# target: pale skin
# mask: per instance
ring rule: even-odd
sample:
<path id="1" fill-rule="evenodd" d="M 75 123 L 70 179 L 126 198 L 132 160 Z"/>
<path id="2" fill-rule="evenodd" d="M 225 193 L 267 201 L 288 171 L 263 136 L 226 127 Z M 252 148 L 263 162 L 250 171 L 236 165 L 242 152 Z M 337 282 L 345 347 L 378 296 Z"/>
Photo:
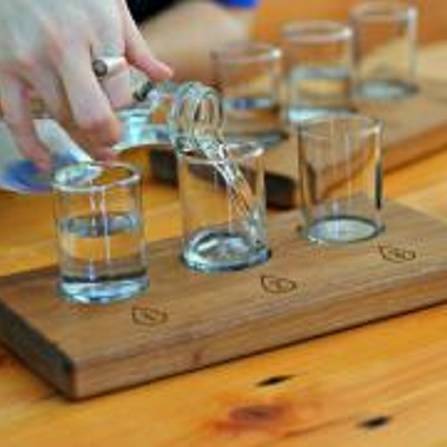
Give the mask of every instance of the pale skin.
<path id="1" fill-rule="evenodd" d="M 105 160 L 114 157 L 111 147 L 120 137 L 120 126 L 113 110 L 129 101 L 131 88 L 106 83 L 101 85 L 93 73 L 92 60 L 96 55 L 111 54 L 124 55 L 129 63 L 156 80 L 168 79 L 173 71 L 152 54 L 131 18 L 124 0 L 0 0 L 0 97 L 4 118 L 12 133 L 18 146 L 26 157 L 32 159 L 41 169 L 49 169 L 51 164 L 48 153 L 37 137 L 29 109 L 29 94 L 31 90 L 43 100 L 48 111 L 61 123 L 70 122 L 80 129 L 88 142 L 88 149 L 94 158 Z"/>
<path id="2" fill-rule="evenodd" d="M 173 74 L 172 64 L 180 79 L 193 78 L 209 80 L 209 50 L 229 40 L 238 40 L 247 36 L 249 17 L 243 13 L 231 13 L 220 7 L 205 1 L 186 2 L 144 24 L 142 37 L 130 15 L 124 0 L 0 0 L 0 104 L 7 124 L 24 156 L 32 160 L 42 169 L 51 169 L 51 161 L 46 149 L 39 140 L 34 127 L 30 110 L 30 92 L 41 98 L 50 114 L 69 130 L 75 139 L 82 133 L 82 144 L 96 160 L 110 160 L 115 156 L 111 148 L 120 139 L 120 125 L 114 111 L 130 102 L 131 92 L 128 83 L 118 79 L 100 82 L 93 73 L 92 60 L 103 55 L 123 55 L 129 64 L 139 69 L 154 81 L 168 80 Z M 179 33 L 189 39 L 178 39 Z M 207 20 L 196 20 L 205 15 Z"/>

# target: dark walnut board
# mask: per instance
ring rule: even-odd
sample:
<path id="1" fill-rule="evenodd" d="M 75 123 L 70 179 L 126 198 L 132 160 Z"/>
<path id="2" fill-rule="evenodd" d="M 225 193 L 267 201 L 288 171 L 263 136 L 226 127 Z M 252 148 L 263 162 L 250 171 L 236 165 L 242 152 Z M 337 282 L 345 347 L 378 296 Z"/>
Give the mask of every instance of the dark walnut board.
<path id="1" fill-rule="evenodd" d="M 385 170 L 393 169 L 443 149 L 447 143 L 447 101 L 442 102 L 431 95 L 420 93 L 404 100 L 393 102 L 381 102 L 373 104 L 358 104 L 358 111 L 382 120 L 385 124 L 384 141 L 384 166 Z M 267 205 L 286 209 L 295 207 L 299 202 L 297 183 L 298 182 L 297 141 L 296 134 L 291 130 L 289 139 L 278 145 L 268 149 L 265 156 Z M 150 152 L 150 159 L 152 175 L 159 180 L 170 183 L 176 183 L 176 160 L 171 149 L 153 147 Z"/>
<path id="2" fill-rule="evenodd" d="M 51 268 L 0 278 L 0 339 L 33 370 L 72 399 L 79 399 L 219 363 L 369 322 L 437 304 L 447 299 L 447 228 L 444 223 L 389 202 L 384 213 L 387 230 L 380 237 L 367 242 L 341 246 L 319 246 L 297 237 L 297 213 L 291 212 L 269 221 L 269 232 L 273 255 L 266 264 L 240 272 L 207 275 L 188 271 L 178 259 L 178 240 L 169 240 L 151 244 L 151 287 L 146 296 L 107 306 L 90 306 L 71 304 L 59 298 L 56 292 L 56 269 Z"/>

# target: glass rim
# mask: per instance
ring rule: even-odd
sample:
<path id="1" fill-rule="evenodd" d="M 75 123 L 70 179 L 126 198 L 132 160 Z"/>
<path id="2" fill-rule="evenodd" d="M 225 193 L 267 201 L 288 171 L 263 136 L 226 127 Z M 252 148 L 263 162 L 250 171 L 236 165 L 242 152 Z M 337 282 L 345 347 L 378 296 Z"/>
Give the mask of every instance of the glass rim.
<path id="1" fill-rule="evenodd" d="M 231 158 L 231 161 L 240 162 L 250 158 L 258 158 L 264 154 L 264 150 L 263 146 L 254 141 L 240 142 L 234 142 L 222 143 L 226 146 L 230 147 L 235 147 L 239 150 L 234 157 Z M 225 163 L 225 160 L 218 160 L 204 157 L 202 158 L 197 150 L 193 149 L 193 152 L 182 152 L 178 154 L 179 158 L 183 159 L 192 164 L 209 165 L 213 165 Z"/>
<path id="2" fill-rule="evenodd" d="M 342 22 L 327 20 L 308 20 L 306 21 L 296 21 L 285 23 L 281 29 L 281 34 L 283 41 L 310 43 L 325 43 L 333 41 L 339 41 L 351 39 L 354 33 L 348 24 Z"/>
<path id="3" fill-rule="evenodd" d="M 93 161 L 87 161 L 68 164 L 56 170 L 53 176 L 52 183 L 53 189 L 58 192 L 69 193 L 93 193 L 102 192 L 119 187 L 124 187 L 133 185 L 137 183 L 141 180 L 141 171 L 134 165 L 119 161 L 104 162 L 92 160 Z M 123 179 L 112 180 L 108 183 L 103 185 L 73 185 L 69 184 L 61 178 L 67 171 L 77 169 L 82 169 L 82 167 L 88 167 L 106 169 L 113 169 L 120 168 L 126 170 L 128 175 Z"/>
<path id="4" fill-rule="evenodd" d="M 211 58 L 219 63 L 229 64 L 238 64 L 273 61 L 278 60 L 282 57 L 282 53 L 281 49 L 273 44 L 257 41 L 241 41 L 237 42 L 232 42 L 211 51 Z"/>
<path id="5" fill-rule="evenodd" d="M 373 22 L 388 21 L 410 17 L 416 15 L 418 10 L 415 5 L 399 0 L 390 0 L 392 1 L 381 0 L 375 1 L 367 0 L 355 6 L 351 11 L 351 17 L 354 19 Z"/>
<path id="6" fill-rule="evenodd" d="M 361 128 L 357 129 L 358 134 L 363 137 L 367 137 L 373 135 L 380 135 L 384 127 L 383 121 L 379 119 L 370 116 L 359 114 L 353 114 L 345 113 L 343 114 L 338 114 L 335 116 L 320 117 L 307 120 L 297 126 L 298 134 L 300 136 L 311 139 L 330 140 L 333 136 L 318 131 L 318 126 L 335 122 L 346 122 L 348 121 L 360 123 L 362 124 Z"/>

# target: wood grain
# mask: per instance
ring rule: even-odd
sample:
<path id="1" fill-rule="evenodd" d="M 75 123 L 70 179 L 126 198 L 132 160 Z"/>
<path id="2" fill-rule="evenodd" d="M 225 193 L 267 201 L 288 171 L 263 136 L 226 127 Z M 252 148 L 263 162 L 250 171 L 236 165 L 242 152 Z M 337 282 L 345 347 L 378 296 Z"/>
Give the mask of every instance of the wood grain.
<path id="1" fill-rule="evenodd" d="M 60 447 L 62 439 L 65 447 L 95 446 L 208 447 L 211 440 L 214 447 L 271 447 L 321 446 L 342 447 L 446 447 L 445 409 L 447 405 L 447 384 L 445 372 L 447 368 L 447 306 L 439 306 L 430 310 L 370 325 L 212 368 L 81 403 L 69 404 L 0 346 L 0 438 L 2 447 L 24 447 L 33 446 Z M 23 271 L 52 263 L 53 251 L 51 201 L 33 197 L 18 197 L 0 193 L 0 271 L 4 274 Z M 447 184 L 446 180 L 447 154 L 444 150 L 387 174 L 385 184 L 387 195 L 414 207 L 447 220 Z M 148 236 L 153 240 L 172 235 L 179 231 L 177 197 L 174 189 L 152 182 L 146 193 L 146 212 Z M 262 35 L 276 35 L 276 23 L 312 12 L 318 17 L 329 16 L 351 0 L 317 0 L 310 2 L 292 2 L 288 0 L 262 0 Z M 424 32 L 435 38 L 447 35 L 445 0 L 424 0 Z M 258 386 L 262 382 L 273 383 L 266 386 Z"/>
<path id="2" fill-rule="evenodd" d="M 444 224 L 418 213 L 390 203 L 385 210 L 386 234 L 367 243 L 334 247 L 313 245 L 298 237 L 296 212 L 272 219 L 269 228 L 273 257 L 264 265 L 241 272 L 216 275 L 207 275 L 190 272 L 178 260 L 179 241 L 173 240 L 151 244 L 151 288 L 146 295 L 138 299 L 110 306 L 86 306 L 70 304 L 58 298 L 56 288 L 57 272 L 52 268 L 6 277 L 0 282 L 0 338 L 33 369 L 71 398 L 82 398 L 198 368 L 382 318 L 435 304 L 447 300 L 447 232 Z"/>

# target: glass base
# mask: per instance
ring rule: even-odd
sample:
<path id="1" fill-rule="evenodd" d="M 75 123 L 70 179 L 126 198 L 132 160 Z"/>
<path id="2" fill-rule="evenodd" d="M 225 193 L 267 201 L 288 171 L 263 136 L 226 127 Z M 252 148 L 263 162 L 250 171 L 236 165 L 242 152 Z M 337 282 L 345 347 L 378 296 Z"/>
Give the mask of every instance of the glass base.
<path id="1" fill-rule="evenodd" d="M 149 286 L 149 281 L 147 275 L 134 278 L 95 282 L 78 281 L 62 279 L 59 285 L 59 288 L 64 298 L 74 302 L 85 304 L 107 304 L 117 302 L 134 297 L 145 291 Z"/>
<path id="2" fill-rule="evenodd" d="M 290 107 L 287 113 L 287 118 L 290 124 L 294 124 L 301 123 L 309 120 L 340 115 L 350 114 L 354 112 L 354 108 L 329 108 L 307 107 L 297 107 Z"/>
<path id="3" fill-rule="evenodd" d="M 341 215 L 339 216 L 332 216 L 320 219 L 312 223 L 309 227 L 304 229 L 305 237 L 314 242 L 325 243 L 349 243 L 367 240 L 375 237 L 383 231 L 384 227 L 376 222 L 366 218 L 355 216 Z"/>
<path id="4" fill-rule="evenodd" d="M 380 101 L 384 101 L 404 99 L 417 93 L 418 89 L 416 85 L 399 80 L 371 80 L 362 82 L 356 89 L 356 95 L 362 99 Z"/>
<path id="5" fill-rule="evenodd" d="M 263 263 L 269 259 L 270 255 L 270 251 L 261 241 L 254 244 L 243 234 L 212 230 L 206 230 L 198 233 L 188 240 L 184 248 L 182 255 L 182 260 L 189 268 L 204 272 L 220 272 L 240 270 Z"/>

